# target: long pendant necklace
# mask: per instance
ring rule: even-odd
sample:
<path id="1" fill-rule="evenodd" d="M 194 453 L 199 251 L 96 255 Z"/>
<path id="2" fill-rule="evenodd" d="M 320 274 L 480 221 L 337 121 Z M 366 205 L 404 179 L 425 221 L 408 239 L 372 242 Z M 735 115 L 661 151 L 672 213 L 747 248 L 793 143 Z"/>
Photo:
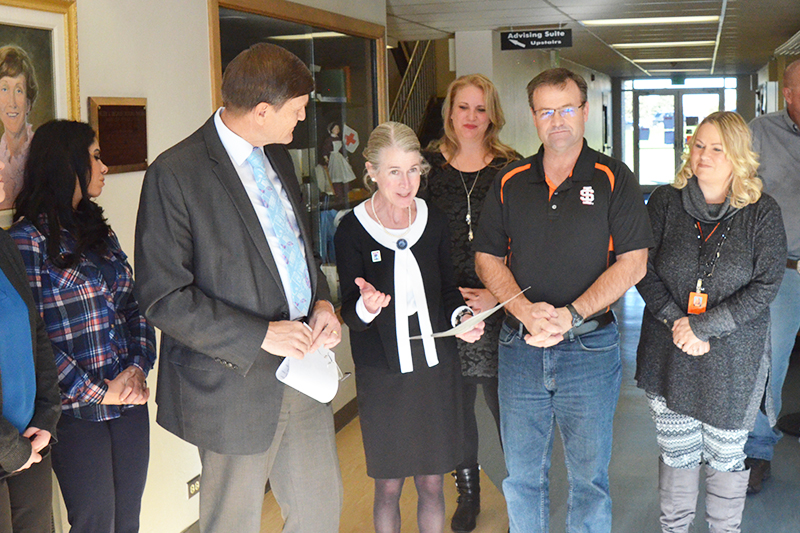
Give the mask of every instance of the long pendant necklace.
<path id="1" fill-rule="evenodd" d="M 371 206 L 374 217 L 384 232 L 391 237 L 398 239 L 396 243 L 398 249 L 403 250 L 409 245 L 404 237 L 410 232 L 412 212 L 411 211 L 411 205 L 408 206 L 408 225 L 405 231 L 399 235 L 389 232 L 383 224 L 378 216 L 374 205 L 375 203 L 375 196 L 374 194 L 370 201 Z"/>
<path id="2" fill-rule="evenodd" d="M 469 241 L 473 240 L 472 220 L 471 211 L 471 195 L 479 177 L 481 170 L 477 170 L 476 176 L 471 187 L 468 190 L 463 175 L 460 170 L 457 169 L 463 186 L 466 194 L 467 204 L 467 213 L 465 219 L 466 223 L 468 226 L 468 237 Z"/>

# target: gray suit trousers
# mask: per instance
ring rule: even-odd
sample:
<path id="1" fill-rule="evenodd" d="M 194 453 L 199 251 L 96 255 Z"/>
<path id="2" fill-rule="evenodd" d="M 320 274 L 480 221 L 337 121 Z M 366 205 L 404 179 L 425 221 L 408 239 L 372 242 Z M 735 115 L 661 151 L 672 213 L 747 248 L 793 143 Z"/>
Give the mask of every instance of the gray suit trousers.
<path id="1" fill-rule="evenodd" d="M 331 406 L 322 404 L 286 386 L 276 433 L 269 449 L 265 453 L 250 455 L 227 455 L 201 449 L 202 477 L 200 496 L 200 533 L 260 533 L 261 513 L 266 483 L 268 479 L 285 521 L 283 533 L 338 533 L 343 497 Z"/>

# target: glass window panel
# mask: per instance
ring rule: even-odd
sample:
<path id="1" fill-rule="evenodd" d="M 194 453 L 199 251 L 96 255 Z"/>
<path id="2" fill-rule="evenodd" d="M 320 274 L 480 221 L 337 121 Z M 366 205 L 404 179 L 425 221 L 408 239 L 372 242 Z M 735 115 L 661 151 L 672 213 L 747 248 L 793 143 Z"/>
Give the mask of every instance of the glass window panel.
<path id="1" fill-rule="evenodd" d="M 684 87 L 689 88 L 720 88 L 724 87 L 725 83 L 725 78 L 687 78 Z"/>
<path id="2" fill-rule="evenodd" d="M 675 97 L 670 94 L 654 94 L 650 95 L 639 95 L 639 181 L 641 185 L 649 186 L 669 183 L 673 180 L 675 172 Z"/>
<path id="3" fill-rule="evenodd" d="M 622 158 L 626 165 L 631 169 L 635 169 L 634 158 L 634 153 L 633 100 L 633 93 L 630 91 L 623 91 L 621 96 L 622 100 L 622 106 L 624 114 L 623 121 L 623 135 Z"/>
<path id="4" fill-rule="evenodd" d="M 219 8 L 222 70 L 240 52 L 259 42 L 267 42 L 284 47 L 299 57 L 313 73 L 316 88 L 306 109 L 306 120 L 298 124 L 294 131 L 294 137 L 288 148 L 293 160 L 305 203 L 305 212 L 297 215 L 306 216 L 313 230 L 314 246 L 324 262 L 323 269 L 331 285 L 334 299 L 338 301 L 333 236 L 340 214 L 369 196 L 362 179 L 365 162 L 362 155 L 363 146 L 377 122 L 377 89 L 375 85 L 375 41 L 256 14 Z"/>
<path id="5" fill-rule="evenodd" d="M 724 90 L 724 109 L 728 111 L 737 111 L 737 90 L 734 88 L 728 88 Z"/>
<path id="6" fill-rule="evenodd" d="M 632 80 L 633 89 L 640 90 L 669 89 L 700 88 L 736 88 L 736 78 L 687 78 L 683 84 L 674 85 L 671 79 L 667 78 L 656 78 L 638 79 Z M 732 82 L 733 86 L 729 87 Z"/>

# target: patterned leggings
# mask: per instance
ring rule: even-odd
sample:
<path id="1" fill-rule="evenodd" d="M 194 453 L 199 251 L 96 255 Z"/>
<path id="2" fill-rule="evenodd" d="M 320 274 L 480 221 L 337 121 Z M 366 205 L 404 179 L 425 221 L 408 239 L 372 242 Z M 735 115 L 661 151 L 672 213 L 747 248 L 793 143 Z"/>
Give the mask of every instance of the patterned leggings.
<path id="1" fill-rule="evenodd" d="M 710 467 L 718 471 L 729 472 L 743 471 L 745 458 L 744 447 L 748 434 L 748 430 L 724 430 L 703 423 L 691 417 L 674 412 L 667 407 L 665 398 L 647 393 L 651 414 L 656 425 L 657 439 L 663 462 L 669 467 L 690 469 L 700 465 L 702 461 L 706 461 Z"/>

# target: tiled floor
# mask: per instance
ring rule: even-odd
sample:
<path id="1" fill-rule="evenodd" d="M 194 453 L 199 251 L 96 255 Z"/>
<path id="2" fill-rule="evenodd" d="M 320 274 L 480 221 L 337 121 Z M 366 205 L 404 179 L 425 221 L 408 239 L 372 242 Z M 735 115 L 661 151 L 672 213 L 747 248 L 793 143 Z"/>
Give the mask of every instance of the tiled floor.
<path id="1" fill-rule="evenodd" d="M 622 337 L 623 382 L 615 420 L 614 448 L 610 470 L 614 522 L 613 533 L 658 533 L 657 459 L 658 455 L 654 429 L 643 392 L 637 388 L 633 379 L 643 302 L 633 289 L 627 293 L 615 307 L 619 320 Z M 800 444 L 797 439 L 787 436 L 778 443 L 773 464 L 773 476 L 760 494 L 748 497 L 742 527 L 744 533 L 800 533 Z M 345 491 L 341 533 L 372 532 L 372 484 L 365 471 L 359 424 L 357 419 L 341 431 L 337 438 Z M 479 401 L 479 416 L 481 424 L 481 462 L 483 466 L 483 503 L 476 533 L 501 533 L 508 530 L 503 497 L 488 478 L 499 484 L 505 474 L 498 439 L 488 411 Z M 563 533 L 566 514 L 567 484 L 561 443 L 554 444 L 553 465 L 551 472 L 551 533 Z M 783 395 L 784 413 L 800 411 L 800 360 L 792 362 Z M 401 505 L 404 520 L 402 532 L 416 531 L 415 516 L 416 495 L 412 483 L 407 482 Z M 281 529 L 280 513 L 271 495 L 267 495 L 262 518 L 262 533 L 278 533 Z M 449 518 L 455 506 L 455 490 L 449 478 L 446 483 L 447 514 Z M 708 532 L 703 517 L 702 495 L 695 523 L 695 533 Z"/>
<path id="2" fill-rule="evenodd" d="M 367 476 L 359 420 L 355 419 L 338 433 L 337 440 L 344 490 L 344 507 L 342 513 L 340 531 L 344 533 L 368 532 L 373 530 L 372 523 L 373 483 Z M 499 490 L 494 487 L 487 476 L 482 474 L 482 509 L 475 533 L 491 533 L 507 531 L 508 525 L 504 500 Z M 409 479 L 405 483 L 401 501 L 402 533 L 411 533 L 417 531 L 416 518 L 416 493 L 413 480 Z M 270 492 L 266 497 L 262 515 L 262 533 L 280 533 L 282 522 L 279 508 Z M 452 477 L 445 476 L 445 495 L 448 519 L 455 509 L 457 495 Z"/>

